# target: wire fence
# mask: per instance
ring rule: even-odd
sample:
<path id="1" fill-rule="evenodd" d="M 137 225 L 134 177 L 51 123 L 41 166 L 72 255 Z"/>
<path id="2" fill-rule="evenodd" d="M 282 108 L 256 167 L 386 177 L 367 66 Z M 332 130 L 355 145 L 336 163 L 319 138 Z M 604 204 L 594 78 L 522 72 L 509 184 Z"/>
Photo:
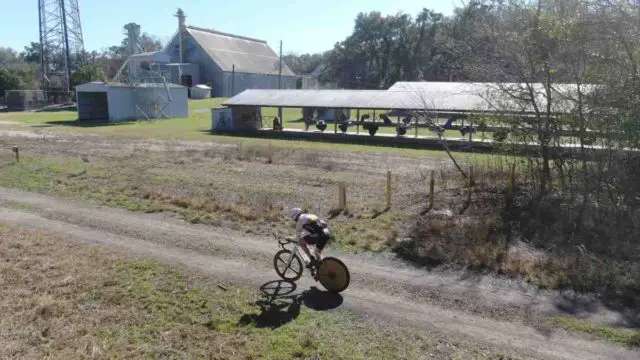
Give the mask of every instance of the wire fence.
<path id="1" fill-rule="evenodd" d="M 75 93 L 71 91 L 32 90 L 6 90 L 3 97 L 0 97 L 0 105 L 6 106 L 8 111 L 25 111 L 41 109 L 50 106 L 55 105 L 70 104 L 75 102 Z"/>

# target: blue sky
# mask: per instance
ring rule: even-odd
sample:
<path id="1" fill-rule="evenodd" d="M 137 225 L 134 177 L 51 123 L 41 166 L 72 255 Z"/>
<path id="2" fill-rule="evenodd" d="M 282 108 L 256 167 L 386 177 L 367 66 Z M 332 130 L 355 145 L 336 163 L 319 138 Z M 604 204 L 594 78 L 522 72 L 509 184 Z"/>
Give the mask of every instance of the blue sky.
<path id="1" fill-rule="evenodd" d="M 182 7 L 187 15 L 187 24 L 266 40 L 277 51 L 279 41 L 283 40 L 283 52 L 317 52 L 331 49 L 334 43 L 342 40 L 351 33 L 357 12 L 379 11 L 386 15 L 401 11 L 414 15 L 424 7 L 450 15 L 455 7 L 460 4 L 460 0 L 298 0 L 263 1 L 257 0 L 208 1 L 188 0 L 175 1 L 167 0 L 79 0 L 84 39 L 87 50 L 97 50 L 119 43 L 123 37 L 122 26 L 131 21 L 141 25 L 142 31 L 158 36 L 164 43 L 177 29 L 177 20 L 173 15 L 178 7 Z M 20 50 L 31 41 L 38 41 L 38 9 L 36 0 L 0 0 L 0 46 L 8 46 Z"/>

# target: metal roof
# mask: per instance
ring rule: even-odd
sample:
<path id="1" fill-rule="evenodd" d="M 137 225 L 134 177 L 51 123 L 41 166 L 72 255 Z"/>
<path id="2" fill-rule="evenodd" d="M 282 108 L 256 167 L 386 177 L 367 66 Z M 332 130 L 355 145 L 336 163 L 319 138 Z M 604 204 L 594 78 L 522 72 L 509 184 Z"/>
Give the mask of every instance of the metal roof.
<path id="1" fill-rule="evenodd" d="M 83 92 L 101 91 L 105 91 L 109 88 L 135 88 L 133 87 L 142 88 L 164 88 L 166 84 L 162 83 L 140 83 L 133 85 L 127 83 L 117 82 L 107 82 L 95 81 L 79 85 L 75 87 L 76 91 Z M 167 88 L 185 88 L 184 86 L 170 83 L 166 83 Z"/>
<path id="2" fill-rule="evenodd" d="M 265 41 L 239 36 L 202 28 L 187 26 L 186 30 L 191 36 L 221 68 L 224 72 L 231 72 L 235 65 L 235 72 L 244 73 L 278 75 L 279 71 L 279 58 L 273 50 L 269 47 Z M 282 61 L 282 76 L 294 76 L 296 74 Z"/>
<path id="3" fill-rule="evenodd" d="M 231 106 L 299 107 L 336 108 L 424 110 L 439 112 L 501 112 L 520 113 L 533 111 L 528 103 L 516 101 L 500 92 L 491 92 L 483 95 L 449 91 L 406 91 L 384 90 L 263 90 L 254 89 L 245 91 L 225 101 L 222 105 Z M 570 102 L 557 102 L 553 112 L 566 112 L 570 110 Z"/>
<path id="4" fill-rule="evenodd" d="M 387 90 L 394 91 L 410 91 L 433 92 L 442 92 L 459 94 L 474 95 L 485 97 L 490 97 L 499 93 L 511 93 L 516 94 L 529 89 L 526 87 L 530 85 L 535 93 L 539 95 L 544 95 L 545 91 L 545 86 L 541 83 L 489 83 L 491 82 L 481 83 L 453 82 L 397 82 Z M 551 85 L 552 91 L 557 95 L 566 97 L 577 93 L 578 88 L 576 84 L 565 84 L 555 83 Z M 586 93 L 595 90 L 596 86 L 591 84 L 581 84 L 581 92 Z"/>

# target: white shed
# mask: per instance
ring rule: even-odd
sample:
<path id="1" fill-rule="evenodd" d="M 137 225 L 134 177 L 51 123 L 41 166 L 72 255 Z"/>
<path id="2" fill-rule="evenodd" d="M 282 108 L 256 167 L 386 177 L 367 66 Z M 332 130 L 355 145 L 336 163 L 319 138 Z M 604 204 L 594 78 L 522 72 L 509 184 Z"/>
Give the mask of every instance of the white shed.
<path id="1" fill-rule="evenodd" d="M 191 98 L 194 99 L 204 99 L 211 98 L 211 92 L 212 88 L 208 86 L 203 84 L 199 84 L 192 87 L 191 88 Z"/>
<path id="2" fill-rule="evenodd" d="M 150 83 L 142 83 L 134 86 L 129 84 L 118 83 L 92 82 L 76 86 L 76 93 L 78 116 L 79 120 L 101 119 L 114 122 L 143 119 L 182 118 L 187 118 L 189 114 L 187 88 L 176 84 Z"/>

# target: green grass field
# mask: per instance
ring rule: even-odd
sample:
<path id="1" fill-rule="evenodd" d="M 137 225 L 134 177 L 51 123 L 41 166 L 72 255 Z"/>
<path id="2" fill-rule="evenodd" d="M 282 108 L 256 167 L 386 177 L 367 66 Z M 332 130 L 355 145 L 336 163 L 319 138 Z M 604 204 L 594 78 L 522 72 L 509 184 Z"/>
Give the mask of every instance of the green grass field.
<path id="1" fill-rule="evenodd" d="M 370 146 L 285 140 L 272 140 L 247 137 L 241 137 L 214 135 L 210 134 L 211 122 L 210 112 L 203 110 L 220 107 L 225 98 L 210 99 L 190 101 L 190 117 L 152 121 L 139 121 L 114 124 L 77 121 L 77 113 L 65 111 L 57 112 L 12 112 L 0 113 L 0 129 L 25 130 L 20 124 L 33 126 L 29 131 L 40 132 L 47 132 L 58 131 L 78 133 L 93 133 L 108 136 L 124 136 L 173 140 L 184 140 L 211 141 L 221 143 L 242 143 L 246 145 L 269 146 L 292 149 L 303 150 L 309 149 L 314 150 L 352 152 L 369 152 L 383 154 L 393 154 L 414 157 L 429 155 L 436 156 L 447 156 L 443 152 L 435 151 L 396 148 L 392 147 Z M 285 127 L 294 128 L 303 128 L 305 124 L 295 121 L 300 115 L 300 109 L 284 109 Z M 277 108 L 263 108 L 263 117 L 274 117 L 277 113 Z M 393 131 L 389 128 L 383 131 Z"/>
<path id="2" fill-rule="evenodd" d="M 76 122 L 76 112 L 20 112 L 0 113 L 0 127 L 7 121 L 24 123 L 37 126 L 56 125 L 64 125 L 77 132 L 101 133 L 106 135 L 129 136 L 169 139 L 200 140 L 214 140 L 220 142 L 237 142 L 241 139 L 237 137 L 213 136 L 208 132 L 211 127 L 211 117 L 209 109 L 221 108 L 226 98 L 212 98 L 208 99 L 189 101 L 190 115 L 188 119 L 183 118 L 152 121 L 143 121 L 114 124 L 83 122 Z M 339 144 L 322 144 L 302 145 L 298 143 L 293 147 L 298 148 L 312 147 L 318 149 L 328 149 L 349 151 L 360 150 L 378 152 L 397 152 L 388 146 L 384 150 Z M 283 112 L 284 128 L 289 129 L 303 129 L 305 125 L 301 120 L 302 114 L 300 108 L 284 108 Z M 265 126 L 270 127 L 274 118 L 278 113 L 278 108 L 264 107 L 261 112 L 265 121 Z M 458 130 L 445 130 L 445 137 L 451 140 L 468 139 L 468 136 L 463 137 Z M 396 134 L 395 126 L 381 126 L 377 132 L 381 134 Z M 427 128 L 418 128 L 418 136 L 436 138 L 435 134 Z M 479 132 L 473 135 L 473 140 L 492 139 L 494 133 L 488 132 L 483 134 Z M 250 138 L 245 138 L 241 141 L 247 141 L 251 144 L 266 144 L 265 140 Z M 351 127 L 349 133 L 367 134 L 367 131 L 359 127 Z M 370 110 L 360 110 L 360 116 L 367 114 L 374 118 L 374 112 Z M 291 147 L 291 141 L 279 142 L 275 146 Z M 416 135 L 415 128 L 408 130 L 406 137 L 412 137 Z M 563 143 L 575 142 L 575 138 L 563 137 Z M 329 123 L 326 132 L 334 132 L 334 124 Z M 356 110 L 352 110 L 352 118 L 356 118 Z M 407 150 L 402 152 L 409 155 L 412 150 Z M 316 130 L 315 126 L 311 126 L 310 131 Z M 383 112 L 377 111 L 376 116 Z M 378 118 L 377 123 L 383 123 Z"/>

